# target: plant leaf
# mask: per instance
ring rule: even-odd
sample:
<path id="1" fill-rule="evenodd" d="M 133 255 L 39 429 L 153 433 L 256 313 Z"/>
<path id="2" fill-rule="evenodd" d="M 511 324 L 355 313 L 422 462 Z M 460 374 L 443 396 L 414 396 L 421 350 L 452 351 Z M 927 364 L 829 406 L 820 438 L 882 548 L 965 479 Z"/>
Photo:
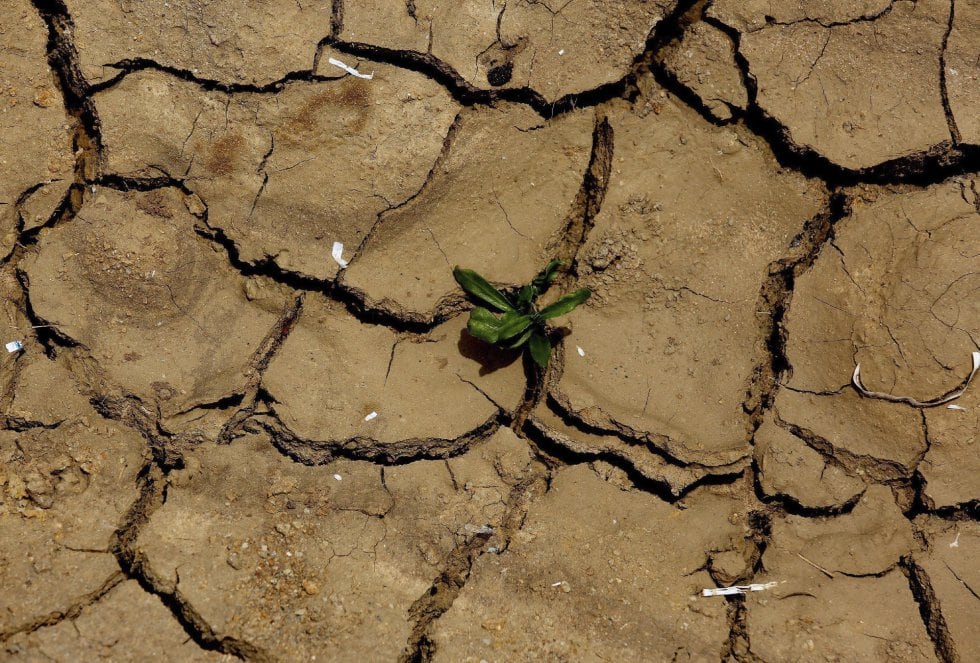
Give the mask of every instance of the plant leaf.
<path id="1" fill-rule="evenodd" d="M 520 288 L 518 295 L 518 303 L 522 310 L 527 310 L 527 308 L 530 304 L 538 295 L 538 289 L 532 285 L 528 285 Z"/>
<path id="2" fill-rule="evenodd" d="M 533 279 L 532 284 L 539 292 L 543 292 L 557 277 L 557 270 L 565 265 L 563 261 L 555 259 L 549 262 L 549 264 Z"/>
<path id="3" fill-rule="evenodd" d="M 562 297 L 552 304 L 541 310 L 538 315 L 542 319 L 548 319 L 560 316 L 568 313 L 587 300 L 591 294 L 591 290 L 584 288 Z"/>
<path id="4" fill-rule="evenodd" d="M 456 266 L 453 271 L 454 278 L 467 293 L 503 312 L 514 311 L 514 307 L 502 293 L 494 287 L 475 271 Z"/>
<path id="5" fill-rule="evenodd" d="M 531 316 L 519 314 L 515 312 L 509 312 L 500 317 L 500 321 L 497 340 L 502 341 L 509 339 L 522 333 L 531 325 L 532 321 Z"/>
<path id="6" fill-rule="evenodd" d="M 513 349 L 518 348 L 525 344 L 528 340 L 534 331 L 533 327 L 529 327 L 524 333 L 517 337 L 511 344 L 507 346 L 509 349 Z"/>
<path id="7" fill-rule="evenodd" d="M 531 335 L 529 346 L 529 350 L 534 361 L 543 368 L 547 368 L 552 348 L 549 340 L 540 333 L 536 332 Z"/>
<path id="8" fill-rule="evenodd" d="M 467 326 L 468 332 L 474 337 L 489 343 L 496 343 L 499 337 L 501 319 L 485 308 L 477 306 L 471 311 Z"/>

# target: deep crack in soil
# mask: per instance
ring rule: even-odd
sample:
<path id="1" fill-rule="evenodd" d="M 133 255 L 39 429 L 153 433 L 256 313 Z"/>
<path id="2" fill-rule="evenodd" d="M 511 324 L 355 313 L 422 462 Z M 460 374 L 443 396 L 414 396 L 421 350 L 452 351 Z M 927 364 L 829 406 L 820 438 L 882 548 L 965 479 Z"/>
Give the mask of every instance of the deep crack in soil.
<path id="1" fill-rule="evenodd" d="M 970 616 L 975 606 L 978 505 L 975 386 L 949 407 L 916 412 L 858 396 L 847 380 L 859 357 L 894 392 L 961 380 L 961 357 L 977 349 L 976 273 L 980 138 L 976 123 L 980 14 L 968 4 L 888 3 L 856 14 L 846 7 L 736 7 L 734 0 L 629 3 L 445 7 L 420 0 L 368 8 L 341 1 L 232 10 L 224 0 L 193 8 L 159 1 L 124 10 L 111 1 L 21 0 L 0 19 L 0 53 L 9 59 L 0 192 L 1 288 L 9 336 L 24 343 L 4 360 L 0 406 L 0 645 L 11 660 L 116 660 L 122 650 L 141 660 L 334 660 L 371 657 L 401 661 L 639 659 L 967 661 L 980 655 Z M 490 280 L 509 288 L 555 257 L 567 263 L 550 297 L 587 285 L 594 298 L 549 333 L 556 348 L 547 371 L 517 352 L 495 356 L 464 331 L 469 303 L 447 277 L 451 265 L 514 267 Z M 866 69 L 887 81 L 902 54 L 915 51 L 908 102 L 849 109 Z M 780 97 L 786 84 L 802 100 L 819 88 L 826 110 L 787 112 Z M 758 594 L 703 598 L 701 588 L 776 582 Z M 330 262 L 331 243 L 342 235 L 347 261 Z M 329 58 L 342 58 L 362 76 L 346 75 Z"/>

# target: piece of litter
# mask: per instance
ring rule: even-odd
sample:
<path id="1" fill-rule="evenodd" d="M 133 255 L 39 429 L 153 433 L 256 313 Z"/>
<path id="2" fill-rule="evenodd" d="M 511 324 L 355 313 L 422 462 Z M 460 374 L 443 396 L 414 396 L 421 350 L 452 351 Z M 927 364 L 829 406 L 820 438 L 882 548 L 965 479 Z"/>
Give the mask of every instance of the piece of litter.
<path id="1" fill-rule="evenodd" d="M 964 411 L 967 409 L 957 404 L 952 404 L 947 406 L 947 409 L 956 410 L 960 410 Z"/>
<path id="2" fill-rule="evenodd" d="M 373 73 L 369 74 L 363 74 L 356 69 L 334 58 L 329 58 L 328 61 L 331 64 L 344 70 L 350 74 L 359 78 L 366 79 L 373 79 Z"/>
<path id="3" fill-rule="evenodd" d="M 348 266 L 348 262 L 342 258 L 344 247 L 343 243 L 339 242 L 334 242 L 332 248 L 332 257 L 338 264 L 341 268 L 345 268 Z"/>
<path id="4" fill-rule="evenodd" d="M 779 584 L 776 580 L 766 583 L 755 583 L 747 585 L 715 588 L 706 588 L 702 590 L 702 596 L 706 597 L 713 596 L 719 596 L 744 594 L 750 591 L 761 591 L 769 589 Z"/>
<path id="5" fill-rule="evenodd" d="M 564 49 L 560 49 L 558 52 L 559 57 L 560 56 L 564 55 Z"/>
<path id="6" fill-rule="evenodd" d="M 576 346 L 577 352 L 579 356 L 584 357 L 586 353 L 585 353 L 584 349 L 579 346 Z"/>
<path id="7" fill-rule="evenodd" d="M 955 537 L 953 541 L 949 545 L 950 548 L 954 548 L 959 547 L 959 542 L 960 532 L 957 532 Z"/>
<path id="8" fill-rule="evenodd" d="M 342 481 L 342 476 L 339 474 L 335 474 L 334 473 L 333 478 L 338 481 Z"/>
<path id="9" fill-rule="evenodd" d="M 834 578 L 834 574 L 826 569 L 818 565 L 805 557 L 801 554 L 797 552 L 797 556 L 802 560 L 831 578 Z"/>
<path id="10" fill-rule="evenodd" d="M 370 421 L 377 417 L 378 413 L 374 411 L 373 411 L 364 417 L 364 421 Z"/>
<path id="11" fill-rule="evenodd" d="M 553 587 L 557 587 L 561 585 L 563 581 L 557 581 L 559 582 L 552 583 L 551 586 Z"/>
<path id="12" fill-rule="evenodd" d="M 23 346 L 22 342 L 15 340 L 5 344 L 5 347 L 8 353 L 13 353 L 22 350 Z"/>
<path id="13" fill-rule="evenodd" d="M 860 377 L 860 364 L 856 365 L 852 377 L 852 382 L 855 388 L 864 396 L 894 402 L 900 402 L 908 404 L 914 407 L 923 408 L 932 407 L 946 403 L 960 397 L 965 391 L 980 367 L 980 352 L 974 351 L 972 355 L 972 370 L 959 390 L 938 398 L 926 401 L 919 401 L 910 397 L 894 395 L 882 392 L 869 391 L 862 385 Z"/>

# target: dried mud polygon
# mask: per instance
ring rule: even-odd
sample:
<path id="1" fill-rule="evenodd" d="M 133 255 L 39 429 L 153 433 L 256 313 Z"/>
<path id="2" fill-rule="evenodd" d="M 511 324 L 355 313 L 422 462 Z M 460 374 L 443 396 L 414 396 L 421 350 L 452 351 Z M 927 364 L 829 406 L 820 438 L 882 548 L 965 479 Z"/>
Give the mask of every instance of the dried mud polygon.
<path id="1" fill-rule="evenodd" d="M 978 384 L 970 384 L 971 355 L 980 351 L 980 122 L 980 9 L 963 0 L 833 2 L 403 1 L 12 0 L 0 15 L 0 342 L 9 346 L 0 363 L 0 661 L 462 661 L 609 660 L 966 662 L 977 659 Z M 576 288 L 591 288 L 590 301 L 552 324 L 554 351 L 546 371 L 517 350 L 497 351 L 467 333 L 469 301 L 451 276 L 454 265 L 475 269 L 504 290 L 526 283 L 554 257 L 567 263 L 542 305 Z M 718 589 L 747 585 L 747 595 L 711 596 Z"/>

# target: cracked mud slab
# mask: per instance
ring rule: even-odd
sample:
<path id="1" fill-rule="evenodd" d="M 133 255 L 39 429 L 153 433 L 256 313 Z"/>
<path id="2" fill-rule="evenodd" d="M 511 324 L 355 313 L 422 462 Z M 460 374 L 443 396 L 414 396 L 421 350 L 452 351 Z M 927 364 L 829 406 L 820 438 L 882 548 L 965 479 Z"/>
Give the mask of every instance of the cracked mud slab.
<path id="1" fill-rule="evenodd" d="M 728 465 L 749 454 L 750 427 L 743 405 L 758 359 L 764 352 L 766 332 L 754 309 L 768 265 L 788 252 L 791 240 L 824 203 L 822 186 L 779 168 L 765 145 L 741 130 L 712 127 L 655 87 L 645 103 L 618 106 L 609 117 L 617 145 L 609 193 L 577 260 L 581 285 L 592 288 L 595 297 L 573 318 L 569 343 L 584 352 L 567 351 L 563 375 L 550 394 L 565 412 L 590 425 L 649 442 L 681 462 L 712 466 Z M 748 184 L 761 177 L 768 181 L 763 189 Z"/>
<path id="2" fill-rule="evenodd" d="M 914 544 L 911 523 L 903 517 L 888 488 L 877 486 L 870 488 L 850 514 L 815 520 L 793 516 L 777 519 L 763 561 L 764 571 L 754 581 L 778 583 L 768 591 L 750 594 L 746 600 L 746 624 L 751 653 L 765 660 L 860 660 L 937 661 L 933 645 L 921 621 L 914 620 L 918 607 L 905 575 L 897 567 L 901 558 L 910 553 Z"/>
<path id="3" fill-rule="evenodd" d="M 124 0 L 66 0 L 65 4 L 75 23 L 74 39 L 80 55 L 81 71 L 91 82 L 99 82 L 111 78 L 130 61 L 150 60 L 167 67 L 187 71 L 201 78 L 260 86 L 279 79 L 292 72 L 310 68 L 317 43 L 330 30 L 330 3 L 266 2 L 259 0 L 240 1 L 174 2 L 159 0 L 132 2 Z"/>
<path id="4" fill-rule="evenodd" d="M 272 263 L 284 271 L 318 279 L 334 278 L 340 267 L 331 257 L 332 242 L 342 242 L 348 260 L 387 210 L 402 205 L 419 191 L 437 160 L 458 109 L 444 89 L 420 75 L 380 64 L 372 81 L 358 80 L 332 68 L 334 80 L 292 83 L 278 94 L 217 92 L 158 72 L 135 73 L 97 98 L 106 144 L 107 172 L 127 177 L 181 179 L 201 200 L 194 212 L 206 217 L 207 226 L 230 241 L 236 258 L 252 264 Z"/>
<path id="5" fill-rule="evenodd" d="M 665 47 L 661 53 L 661 64 L 677 82 L 695 94 L 713 118 L 722 122 L 729 121 L 737 114 L 744 111 L 748 103 L 748 94 L 743 83 L 741 72 L 735 59 L 735 50 L 731 38 L 718 28 L 702 21 L 690 25 L 685 31 L 681 38 Z"/>
<path id="6" fill-rule="evenodd" d="M 980 309 L 972 294 L 976 290 L 977 210 L 964 196 L 971 193 L 968 183 L 950 182 L 919 190 L 887 191 L 867 200 L 856 199 L 852 214 L 837 225 L 835 238 L 796 285 L 794 303 L 786 318 L 787 345 L 786 356 L 793 372 L 773 404 L 779 419 L 812 447 L 834 456 L 853 471 L 861 470 L 878 478 L 908 476 L 929 448 L 928 422 L 933 421 L 938 429 L 956 428 L 957 416 L 971 413 L 943 408 L 921 411 L 903 404 L 861 397 L 847 385 L 855 365 L 860 364 L 863 384 L 869 389 L 925 401 L 948 392 L 967 376 L 980 327 Z M 950 473 L 950 482 L 961 481 L 958 468 L 942 458 L 965 441 L 965 432 L 950 432 L 936 449 L 937 464 L 922 465 L 932 476 L 933 490 L 942 490 L 943 472 Z"/>
<path id="7" fill-rule="evenodd" d="M 464 113 L 451 131 L 444 153 L 421 192 L 405 205 L 385 216 L 365 243 L 361 254 L 345 273 L 342 281 L 364 296 L 366 303 L 401 313 L 404 318 L 427 320 L 459 299 L 458 288 L 452 277 L 452 268 L 457 265 L 476 270 L 492 281 L 506 286 L 527 283 L 555 256 L 567 218 L 576 214 L 575 206 L 592 149 L 593 112 L 585 111 L 565 115 L 547 122 L 523 106 L 503 105 L 496 108 Z"/>
<path id="8" fill-rule="evenodd" d="M 850 472 L 845 465 L 832 456 L 824 456 L 790 431 L 767 419 L 755 433 L 754 442 L 755 458 L 760 486 L 766 495 L 791 500 L 795 504 L 807 509 L 820 509 L 841 508 L 854 502 L 863 492 L 866 486 L 857 469 Z"/>
<path id="9" fill-rule="evenodd" d="M 11 251 L 21 229 L 44 224 L 55 211 L 73 179 L 72 139 L 73 123 L 66 114 L 54 75 L 47 62 L 47 28 L 27 0 L 12 0 L 0 18 L 0 58 L 4 62 L 0 80 L 0 206 L 0 239 L 4 255 Z"/>
<path id="10" fill-rule="evenodd" d="M 426 661 L 632 660 L 967 661 L 977 659 L 978 385 L 942 407 L 912 406 L 962 389 L 980 339 L 978 289 L 978 9 L 964 0 L 828 2 L 495 2 L 416 0 L 242 2 L 15 0 L 0 19 L 0 344 L 18 341 L 0 360 L 0 660 Z M 525 283 L 554 257 L 568 263 L 541 304 L 582 286 L 594 291 L 588 302 L 552 325 L 553 356 L 546 371 L 518 351 L 497 351 L 467 334 L 469 302 L 452 278 L 452 265 L 474 268 L 504 290 Z M 703 589 L 775 582 L 744 597 L 702 596 Z M 859 394 L 850 381 L 857 363 L 865 386 L 905 402 Z"/>
<path id="11" fill-rule="evenodd" d="M 68 663 L 72 661 L 157 661 L 178 660 L 190 663 L 215 663 L 224 660 L 224 656 L 216 652 L 201 650 L 193 643 L 159 599 L 143 591 L 135 580 L 122 581 L 98 601 L 84 607 L 74 619 L 41 628 L 29 634 L 15 636 L 5 644 L 5 651 L 11 662 L 52 661 Z M 145 629 L 146 624 L 153 624 L 153 629 Z"/>
<path id="12" fill-rule="evenodd" d="M 247 301 L 244 280 L 224 267 L 222 256 L 193 232 L 193 220 L 176 189 L 130 194 L 105 189 L 79 210 L 76 223 L 45 231 L 38 244 L 38 250 L 23 262 L 24 273 L 31 284 L 31 303 L 37 315 L 69 339 L 86 347 L 112 382 L 169 416 L 204 403 L 217 401 L 241 388 L 252 369 L 250 359 L 277 316 Z"/>
<path id="13" fill-rule="evenodd" d="M 439 59 L 471 85 L 478 88 L 528 88 L 543 96 L 546 102 L 614 83 L 628 74 L 635 59 L 642 53 L 658 24 L 678 4 L 669 0 L 634 2 L 620 0 L 606 1 L 559 2 L 555 1 L 503 3 L 435 0 L 378 0 L 366 3 L 348 3 L 344 10 L 340 40 L 370 47 L 426 53 Z"/>
<path id="14" fill-rule="evenodd" d="M 980 655 L 980 645 L 973 633 L 974 621 L 968 616 L 975 613 L 980 596 L 980 576 L 978 562 L 978 546 L 980 542 L 980 527 L 972 521 L 951 522 L 936 518 L 924 517 L 915 523 L 925 536 L 923 550 L 914 552 L 913 559 L 924 574 L 923 579 L 928 581 L 928 585 L 923 587 L 922 591 L 934 598 L 942 610 L 935 618 L 936 628 L 940 633 L 941 647 L 947 656 L 958 656 L 960 660 L 971 660 Z"/>
<path id="15" fill-rule="evenodd" d="M 854 170 L 926 151 L 952 139 L 944 112 L 939 73 L 951 4 L 938 0 L 923 2 L 877 0 L 859 3 L 772 3 L 760 1 L 720 0 L 709 7 L 709 14 L 739 35 L 739 50 L 758 89 L 758 107 L 785 127 L 792 143 L 811 148 L 834 163 Z"/>
<path id="16" fill-rule="evenodd" d="M 109 549 L 118 524 L 137 494 L 135 479 L 144 462 L 144 442 L 137 432 L 101 418 L 77 391 L 68 370 L 42 356 L 20 370 L 17 380 L 18 394 L 6 411 L 8 429 L 0 433 L 0 577 L 4 590 L 0 595 L 0 633 L 6 635 L 29 630 L 38 625 L 57 623 L 77 605 L 83 605 L 119 579 L 119 568 Z"/>
<path id="17" fill-rule="evenodd" d="M 305 304 L 298 323 L 263 376 L 263 385 L 271 400 L 271 409 L 293 439 L 284 442 L 293 452 L 308 460 L 328 459 L 334 454 L 393 459 L 434 455 L 457 451 L 494 430 L 500 406 L 510 411 L 518 406 L 524 390 L 513 388 L 524 380 L 520 361 L 515 360 L 485 378 L 479 375 L 485 369 L 476 359 L 463 354 L 474 345 L 465 333 L 465 319 L 462 315 L 422 336 L 399 336 L 383 326 L 367 326 L 354 321 L 341 306 L 310 297 Z M 296 382 L 296 375 L 325 376 L 306 383 Z"/>
<path id="18" fill-rule="evenodd" d="M 437 661 L 486 660 L 597 660 L 608 657 L 624 660 L 650 658 L 667 660 L 681 656 L 686 660 L 712 659 L 729 635 L 724 602 L 702 602 L 695 595 L 700 588 L 714 585 L 704 567 L 708 550 L 741 552 L 745 516 L 731 492 L 704 489 L 684 499 L 683 510 L 641 492 L 625 490 L 604 481 L 584 464 L 559 472 L 548 493 L 531 507 L 524 525 L 504 552 L 482 554 L 473 566 L 472 577 L 451 608 L 437 624 L 433 635 Z"/>
<path id="19" fill-rule="evenodd" d="M 427 592 L 453 548 L 487 528 L 500 527 L 512 487 L 529 473 L 530 456 L 526 446 L 509 431 L 503 431 L 463 456 L 447 461 L 428 461 L 386 469 L 367 462 L 338 460 L 324 467 L 302 467 L 279 454 L 264 437 L 246 437 L 230 446 L 204 447 L 190 457 L 187 467 L 176 474 L 165 502 L 136 542 L 154 581 L 179 593 L 221 637 L 234 636 L 288 660 L 310 660 L 309 656 L 326 651 L 340 652 L 342 657 L 394 660 L 408 641 L 412 628 L 407 612 L 415 600 Z"/>

